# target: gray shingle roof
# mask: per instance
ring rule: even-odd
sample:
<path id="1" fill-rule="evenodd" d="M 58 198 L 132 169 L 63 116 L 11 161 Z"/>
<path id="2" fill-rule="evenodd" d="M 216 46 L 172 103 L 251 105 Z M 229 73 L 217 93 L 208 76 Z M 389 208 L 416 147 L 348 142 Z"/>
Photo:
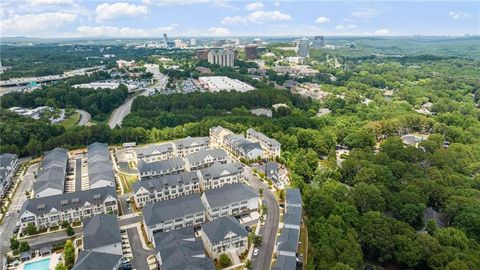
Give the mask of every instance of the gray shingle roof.
<path id="1" fill-rule="evenodd" d="M 277 258 L 277 260 L 272 270 L 295 270 L 296 268 L 296 257 L 294 256 L 290 256 L 278 255 Z"/>
<path id="2" fill-rule="evenodd" d="M 248 200 L 252 198 L 258 198 L 257 192 L 251 187 L 241 183 L 235 183 L 233 184 L 227 185 L 220 188 L 212 189 L 205 191 L 204 195 L 209 204 L 211 208 L 228 205 L 234 202 L 238 202 Z"/>
<path id="3" fill-rule="evenodd" d="M 217 160 L 226 160 L 228 156 L 224 149 L 213 149 L 211 150 L 201 150 L 192 154 L 187 156 L 186 159 L 188 160 L 189 164 L 196 164 L 203 163 L 204 159 L 210 156 L 214 159 Z"/>
<path id="4" fill-rule="evenodd" d="M 119 262 L 123 257 L 120 255 L 106 253 L 91 251 L 79 251 L 78 258 L 72 270 L 90 270 L 109 269 L 107 270 L 113 269 Z"/>
<path id="5" fill-rule="evenodd" d="M 44 153 L 44 157 L 41 161 L 39 170 L 33 187 L 34 193 L 38 194 L 44 190 L 50 188 L 59 190 L 62 192 L 64 191 L 64 187 L 66 175 L 66 171 L 68 163 L 68 154 L 67 150 L 60 148 L 56 148 L 52 150 Z"/>
<path id="6" fill-rule="evenodd" d="M 72 209 L 85 204 L 85 202 L 96 203 L 97 200 L 103 202 L 108 196 L 112 196 L 113 198 L 117 199 L 116 191 L 114 187 L 103 187 L 90 190 L 84 190 L 71 193 L 67 193 L 51 196 L 32 199 L 25 201 L 20 212 L 20 216 L 25 210 L 27 210 L 35 214 L 41 214 L 50 212 L 52 208 L 62 211 L 66 209 Z M 39 210 L 39 208 L 43 208 L 46 210 Z"/>
<path id="7" fill-rule="evenodd" d="M 134 194 L 142 187 L 150 191 L 153 190 L 161 190 L 168 186 L 172 186 L 179 185 L 181 181 L 184 184 L 188 184 L 192 182 L 198 182 L 199 178 L 196 172 L 181 172 L 183 173 L 167 175 L 152 179 L 134 182 L 133 186 Z"/>
<path id="8" fill-rule="evenodd" d="M 208 238 L 212 243 L 216 243 L 221 241 L 225 239 L 225 236 L 231 232 L 242 238 L 248 236 L 248 231 L 234 218 L 230 216 L 224 216 L 226 217 L 221 217 L 213 220 L 203 225 L 202 226 L 202 231 L 206 234 Z"/>
<path id="9" fill-rule="evenodd" d="M 0 155 L 0 168 L 4 168 L 10 166 L 10 165 L 14 160 L 18 159 L 18 158 L 16 154 L 5 153 Z"/>
<path id="10" fill-rule="evenodd" d="M 117 218 L 115 215 L 107 214 L 99 214 L 83 220 L 83 241 L 84 249 L 87 250 L 93 249 L 117 243 L 121 244 L 121 239 L 120 230 Z"/>
<path id="11" fill-rule="evenodd" d="M 101 157 L 105 159 L 109 159 L 110 157 L 109 151 L 108 148 L 108 144 L 104 143 L 95 142 L 87 146 L 87 157 L 89 160 L 95 158 Z"/>
<path id="12" fill-rule="evenodd" d="M 265 165 L 265 173 L 267 178 L 273 180 L 271 181 L 277 182 L 278 180 L 278 167 L 279 169 L 278 163 L 269 161 Z"/>
<path id="13" fill-rule="evenodd" d="M 161 154 L 165 154 L 171 152 L 173 152 L 173 144 L 171 143 L 166 143 L 162 144 L 150 145 L 136 149 L 136 151 L 137 155 L 142 156 L 148 156 L 152 155 L 153 152 L 157 152 Z"/>
<path id="14" fill-rule="evenodd" d="M 244 153 L 248 153 L 253 150 L 256 149 L 262 150 L 260 143 L 256 142 L 245 141 L 238 144 L 238 147 L 244 151 Z"/>
<path id="15" fill-rule="evenodd" d="M 283 251 L 292 252 L 296 252 L 297 250 L 299 240 L 299 236 L 300 232 L 299 229 L 285 228 L 284 227 L 280 236 L 279 236 L 277 240 L 278 246 L 278 250 Z"/>
<path id="16" fill-rule="evenodd" d="M 203 243 L 201 240 L 195 238 L 194 229 L 191 227 L 187 227 L 167 232 L 156 233 L 153 235 L 155 243 L 156 251 L 159 252 L 162 261 L 161 270 L 214 270 L 215 267 L 212 259 L 206 258 Z"/>
<path id="17" fill-rule="evenodd" d="M 192 195 L 182 196 L 174 199 L 162 201 L 154 203 L 150 203 L 145 205 L 142 211 L 145 222 L 147 226 L 158 224 L 168 220 L 183 217 L 187 215 L 205 211 L 205 209 L 200 199 L 200 194 L 190 194 Z"/>
<path id="18" fill-rule="evenodd" d="M 267 143 L 272 146 L 280 146 L 281 144 L 277 141 L 274 139 L 268 137 L 262 133 L 260 132 L 258 132 L 251 128 L 250 127 L 247 131 L 247 133 L 248 133 L 252 136 Z"/>
<path id="19" fill-rule="evenodd" d="M 110 155 L 107 144 L 95 142 L 87 147 L 88 149 L 87 155 L 89 184 L 92 185 L 99 181 L 103 180 L 111 182 L 113 187 L 115 185 L 115 181 L 112 161 L 110 159 Z"/>
<path id="20" fill-rule="evenodd" d="M 219 163 L 214 163 L 213 165 L 205 169 L 202 169 L 201 172 L 204 178 L 207 179 L 216 179 L 225 174 L 226 175 L 235 175 L 241 173 L 244 171 L 243 167 L 241 163 L 229 163 L 225 164 Z"/>
<path id="21" fill-rule="evenodd" d="M 300 226 L 302 217 L 302 209 L 299 207 L 289 207 L 287 210 L 287 211 L 284 216 L 284 223 L 286 224 Z"/>
<path id="22" fill-rule="evenodd" d="M 198 145 L 208 145 L 210 142 L 210 138 L 208 137 L 186 137 L 188 138 L 181 139 L 174 142 L 177 149 L 181 149 L 188 148 Z"/>
<path id="23" fill-rule="evenodd" d="M 142 160 L 139 160 L 137 168 L 140 173 L 151 172 L 156 172 L 170 170 L 178 167 L 182 167 L 184 166 L 184 162 L 183 158 L 177 157 L 173 158 L 171 158 L 166 160 L 151 162 L 149 163 Z"/>
<path id="24" fill-rule="evenodd" d="M 302 205 L 302 200 L 300 192 L 300 190 L 296 188 L 286 189 L 286 198 L 287 208 L 289 204 L 290 205 L 295 204 Z"/>

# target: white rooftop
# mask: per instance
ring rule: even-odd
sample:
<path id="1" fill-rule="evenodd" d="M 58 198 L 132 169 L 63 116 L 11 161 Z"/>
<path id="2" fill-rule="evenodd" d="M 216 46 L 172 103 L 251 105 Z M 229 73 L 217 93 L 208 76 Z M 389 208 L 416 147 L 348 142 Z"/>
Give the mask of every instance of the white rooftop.
<path id="1" fill-rule="evenodd" d="M 232 79 L 224 76 L 205 76 L 203 77 L 199 77 L 199 82 L 205 90 L 208 90 L 212 92 L 217 92 L 223 90 L 233 90 L 241 92 L 245 92 L 256 89 L 252 86 L 247 84 L 236 79 Z"/>

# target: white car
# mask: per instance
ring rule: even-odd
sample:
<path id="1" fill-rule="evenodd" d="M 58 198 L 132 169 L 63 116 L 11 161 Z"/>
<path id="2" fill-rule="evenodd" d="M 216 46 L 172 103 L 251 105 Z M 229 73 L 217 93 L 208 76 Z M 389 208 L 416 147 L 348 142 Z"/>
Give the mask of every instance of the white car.
<path id="1" fill-rule="evenodd" d="M 258 248 L 255 248 L 253 252 L 253 256 L 258 256 L 259 250 Z"/>
<path id="2" fill-rule="evenodd" d="M 5 215 L 5 217 L 9 217 L 11 213 L 10 212 L 6 212 Z"/>

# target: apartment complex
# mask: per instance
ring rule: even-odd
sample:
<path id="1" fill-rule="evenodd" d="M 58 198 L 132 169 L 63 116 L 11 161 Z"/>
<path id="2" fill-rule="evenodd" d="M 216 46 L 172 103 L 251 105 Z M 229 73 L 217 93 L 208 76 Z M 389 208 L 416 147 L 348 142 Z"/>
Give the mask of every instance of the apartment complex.
<path id="1" fill-rule="evenodd" d="M 16 154 L 5 153 L 0 155 L 0 200 L 3 199 L 7 192 L 9 187 L 11 186 L 13 177 L 19 166 L 18 157 Z"/>
<path id="2" fill-rule="evenodd" d="M 259 142 L 265 154 L 266 155 L 273 158 L 280 157 L 281 151 L 281 144 L 277 141 L 274 139 L 268 137 L 262 133 L 258 132 L 251 128 L 250 127 L 247 131 L 247 139 L 249 139 L 256 142 Z"/>
<path id="3" fill-rule="evenodd" d="M 137 159 L 142 159 L 147 162 L 151 162 L 164 160 L 175 156 L 174 145 L 171 143 L 163 143 L 165 144 L 160 144 L 145 146 L 147 147 L 138 148 L 136 151 Z"/>
<path id="4" fill-rule="evenodd" d="M 253 130 L 248 133 L 247 131 L 247 138 L 242 134 L 236 134 L 231 131 L 220 126 L 210 128 L 209 132 L 211 143 L 223 147 L 237 156 L 250 160 L 254 160 L 259 158 L 263 159 L 266 155 L 268 156 L 277 154 L 280 155 L 280 144 L 274 140 L 269 138 L 262 134 L 262 136 Z M 262 144 L 263 144 L 267 147 L 263 150 Z"/>
<path id="5" fill-rule="evenodd" d="M 259 158 L 262 159 L 264 158 L 264 152 L 259 142 L 254 142 L 245 138 L 243 134 L 230 134 L 225 136 L 223 141 L 224 143 L 224 147 L 226 148 L 238 156 L 250 160 L 254 160 Z"/>
<path id="6" fill-rule="evenodd" d="M 225 67 L 234 67 L 235 53 L 233 50 L 229 49 L 221 49 L 219 50 L 212 50 L 208 52 L 208 54 L 207 58 L 209 63 L 212 64 L 216 64 Z"/>
<path id="7" fill-rule="evenodd" d="M 68 163 L 68 154 L 67 150 L 60 148 L 56 148 L 52 150 L 44 153 L 44 156 L 41 162 L 33 187 L 35 198 L 39 198 L 44 197 L 58 195 L 64 193 L 65 183 L 67 173 Z"/>
<path id="8" fill-rule="evenodd" d="M 190 155 L 185 158 L 186 162 L 185 166 L 188 171 L 203 169 L 210 166 L 215 162 L 220 163 L 227 163 L 228 156 L 226 152 L 222 149 L 214 149 L 210 150 L 200 150 L 197 152 Z"/>
<path id="9" fill-rule="evenodd" d="M 174 142 L 176 156 L 180 157 L 184 157 L 188 155 L 192 154 L 200 150 L 209 148 L 210 141 L 210 137 L 186 137 L 188 138 L 178 140 Z"/>
<path id="10" fill-rule="evenodd" d="M 208 190 L 222 187 L 226 185 L 241 182 L 244 178 L 243 172 L 245 172 L 241 163 L 230 163 L 224 164 L 218 163 L 214 163 L 213 165 L 207 168 L 200 171 L 201 179 L 200 185 L 202 190 Z"/>
<path id="11" fill-rule="evenodd" d="M 87 163 L 88 167 L 89 187 L 91 189 L 108 186 L 115 187 L 115 178 L 113 168 L 113 164 L 110 158 L 110 154 L 109 152 L 108 145 L 103 143 L 95 142 L 87 147 Z"/>
<path id="12" fill-rule="evenodd" d="M 221 254 L 231 252 L 235 252 L 239 255 L 245 252 L 248 247 L 248 232 L 243 225 L 242 225 L 234 218 L 230 216 L 226 216 L 215 219 L 203 225 L 202 226 L 201 237 L 208 254 L 212 257 L 218 259 Z"/>
<path id="13" fill-rule="evenodd" d="M 40 229 L 61 225 L 63 221 L 72 222 L 77 222 L 83 219 L 94 215 L 111 213 L 118 214 L 117 197 L 115 188 L 111 187 L 102 187 L 97 189 L 80 191 L 72 193 L 67 193 L 56 195 L 36 198 L 26 201 L 22 206 L 19 217 L 22 231 L 31 223 Z"/>
<path id="14" fill-rule="evenodd" d="M 158 161 L 150 162 L 150 163 L 143 160 L 139 160 L 137 166 L 139 179 L 142 181 L 158 177 L 165 175 L 173 174 L 183 172 L 185 169 L 185 163 L 183 158 L 179 157 L 175 157 L 169 159 Z"/>

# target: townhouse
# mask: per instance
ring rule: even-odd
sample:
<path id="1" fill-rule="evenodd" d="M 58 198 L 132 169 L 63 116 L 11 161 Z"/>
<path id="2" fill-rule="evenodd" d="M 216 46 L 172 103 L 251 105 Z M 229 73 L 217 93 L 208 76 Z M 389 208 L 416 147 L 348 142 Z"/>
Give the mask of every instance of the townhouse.
<path id="1" fill-rule="evenodd" d="M 36 177 L 35 181 L 33 185 L 34 195 L 37 198 L 58 195 L 64 192 L 66 176 L 67 176 L 68 162 L 68 154 L 67 150 L 60 148 L 56 148 L 50 151 L 45 152 L 38 171 Z"/>
<path id="2" fill-rule="evenodd" d="M 185 163 L 183 158 L 179 157 L 174 157 L 166 160 L 156 161 L 148 163 L 143 160 L 139 160 L 137 166 L 139 178 L 141 180 L 145 180 L 176 173 L 179 173 L 185 170 Z"/>
<path id="3" fill-rule="evenodd" d="M 147 146 L 136 149 L 136 153 L 137 157 L 138 160 L 142 159 L 146 161 L 147 162 L 151 162 L 163 160 L 174 157 L 175 156 L 175 152 L 173 143 L 163 143 L 165 144 L 161 144 L 151 145 Z"/>
<path id="4" fill-rule="evenodd" d="M 212 257 L 218 259 L 221 254 L 225 253 L 234 252 L 240 255 L 246 251 L 248 246 L 248 231 L 234 218 L 229 216 L 225 216 L 213 220 L 203 225 L 202 226 L 201 237 L 208 254 Z"/>
<path id="5" fill-rule="evenodd" d="M 274 139 L 268 137 L 262 133 L 258 132 L 251 128 L 250 127 L 247 131 L 247 139 L 249 139 L 256 142 L 259 142 L 266 156 L 273 158 L 280 157 L 281 151 L 281 144 L 277 141 Z"/>
<path id="6" fill-rule="evenodd" d="M 196 269 L 197 270 L 215 270 L 216 268 L 212 259 L 206 256 L 202 240 L 195 237 L 195 232 L 193 227 L 189 226 L 181 229 L 164 232 L 159 232 L 154 234 L 152 243 L 153 243 L 156 254 L 155 254 L 160 270 Z"/>
<path id="7" fill-rule="evenodd" d="M 263 155 L 263 150 L 260 143 L 251 141 L 246 139 L 243 135 L 237 134 L 229 134 L 224 137 L 223 144 L 225 148 L 226 148 L 234 154 L 241 157 L 245 158 L 249 160 L 253 160 L 259 158 L 263 158 L 264 154 Z"/>
<path id="8" fill-rule="evenodd" d="M 190 226 L 197 226 L 205 222 L 205 208 L 199 194 L 193 194 L 169 200 L 146 204 L 142 210 L 145 228 L 150 241 L 154 242 L 153 235 L 154 233 L 159 232 L 168 231 Z"/>
<path id="9" fill-rule="evenodd" d="M 137 207 L 141 208 L 146 204 L 176 198 L 178 197 L 200 192 L 200 185 L 201 178 L 197 172 L 182 172 L 182 173 L 167 175 L 152 179 L 142 181 L 138 181 L 133 184 L 134 199 Z"/>
<path id="10" fill-rule="evenodd" d="M 110 270 L 117 270 L 122 269 L 122 264 L 123 256 L 115 254 L 105 253 L 89 250 L 88 251 L 81 250 L 78 254 L 76 262 L 72 270 L 91 270 L 95 269 Z"/>
<path id="11" fill-rule="evenodd" d="M 13 176 L 14 176 L 19 166 L 18 157 L 16 154 L 5 153 L 0 155 L 0 200 L 3 199 L 12 183 Z"/>
<path id="12" fill-rule="evenodd" d="M 201 199 L 205 207 L 208 220 L 212 220 L 219 217 L 226 216 L 242 216 L 258 210 L 258 201 L 259 197 L 256 191 L 251 187 L 241 183 L 237 183 L 233 184 L 227 185 L 219 188 L 207 190 L 203 193 Z"/>
<path id="13" fill-rule="evenodd" d="M 228 157 L 227 153 L 222 149 L 216 149 L 206 150 L 202 149 L 185 157 L 185 165 L 186 169 L 190 171 L 202 169 L 212 165 L 212 164 L 216 162 L 221 163 L 227 163 Z"/>
<path id="14" fill-rule="evenodd" d="M 180 157 L 184 157 L 188 155 L 192 154 L 202 149 L 209 149 L 210 139 L 209 137 L 189 137 L 191 136 L 187 137 L 188 138 L 178 140 L 174 142 L 175 152 L 176 156 Z"/>
<path id="15" fill-rule="evenodd" d="M 110 186 L 115 187 L 115 178 L 113 168 L 113 164 L 110 158 L 110 153 L 107 144 L 103 143 L 95 142 L 87 147 L 87 162 L 89 182 L 89 188 L 92 189 L 101 187 Z"/>
<path id="16" fill-rule="evenodd" d="M 50 196 L 31 199 L 24 202 L 20 211 L 19 219 L 21 224 L 20 228 L 22 231 L 31 223 L 40 229 L 61 225 L 63 221 L 72 222 L 77 222 L 83 219 L 94 215 L 111 213 L 118 214 L 117 197 L 115 188 L 111 187 L 102 187 L 91 190 L 86 190 Z"/>
<path id="17" fill-rule="evenodd" d="M 241 163 L 234 162 L 236 163 L 226 163 L 228 164 L 215 163 L 211 166 L 205 169 L 201 169 L 201 177 L 200 186 L 203 191 L 221 187 L 225 185 L 241 182 L 244 178 L 244 169 Z"/>
<path id="18" fill-rule="evenodd" d="M 233 134 L 233 132 L 220 126 L 215 126 L 217 127 L 212 127 L 209 129 L 209 133 L 210 141 L 212 145 L 221 146 L 223 146 L 224 142 L 224 138 L 226 135 Z"/>

